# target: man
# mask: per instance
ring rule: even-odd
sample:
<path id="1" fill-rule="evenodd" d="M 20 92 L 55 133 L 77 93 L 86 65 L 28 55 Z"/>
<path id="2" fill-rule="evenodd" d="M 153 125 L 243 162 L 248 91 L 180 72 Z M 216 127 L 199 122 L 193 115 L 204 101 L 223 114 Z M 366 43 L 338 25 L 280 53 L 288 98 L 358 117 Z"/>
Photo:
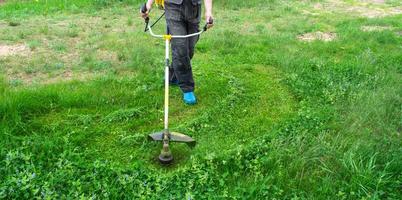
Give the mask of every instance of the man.
<path id="1" fill-rule="evenodd" d="M 195 85 L 192 72 L 191 61 L 194 54 L 194 49 L 199 37 L 195 36 L 187 39 L 180 39 L 176 38 L 171 40 L 172 54 L 172 66 L 170 69 L 170 83 L 173 84 L 179 85 L 183 93 L 183 99 L 186 104 L 191 105 L 196 104 L 196 98 L 194 93 Z M 201 20 L 201 0 L 165 0 L 166 23 L 169 34 L 174 35 L 185 35 L 198 32 L 199 30 L 199 24 Z M 205 17 L 208 24 L 208 28 L 212 27 L 213 18 L 212 13 L 212 0 L 204 0 L 205 8 Z M 152 7 L 154 0 L 147 0 L 146 6 L 148 11 L 146 13 L 142 13 L 142 17 L 144 18 L 148 17 L 148 14 Z"/>

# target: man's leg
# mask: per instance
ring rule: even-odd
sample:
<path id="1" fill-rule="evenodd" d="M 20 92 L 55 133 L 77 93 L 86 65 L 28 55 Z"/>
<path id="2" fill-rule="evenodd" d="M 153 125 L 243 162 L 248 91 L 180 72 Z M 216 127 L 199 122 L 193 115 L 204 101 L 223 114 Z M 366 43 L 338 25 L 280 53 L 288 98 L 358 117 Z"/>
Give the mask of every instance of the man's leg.
<path id="1" fill-rule="evenodd" d="M 178 80 L 179 85 L 181 89 L 184 93 L 194 91 L 194 82 L 191 65 L 190 59 L 189 44 L 189 39 L 181 39 L 175 38 L 171 40 L 172 54 L 172 63 L 175 75 Z M 170 34 L 175 35 L 184 35 L 188 34 L 187 27 L 187 23 L 183 21 L 175 20 L 171 20 L 167 19 L 167 23 L 169 30 Z"/>
<path id="2" fill-rule="evenodd" d="M 187 30 L 188 34 L 190 34 L 195 33 L 200 31 L 199 29 L 199 25 L 201 18 L 201 5 L 193 5 L 190 3 L 188 3 L 187 2 L 185 11 L 186 9 L 187 26 Z M 189 38 L 189 49 L 190 59 L 192 59 L 194 55 L 194 52 L 195 46 L 199 39 L 199 36 L 197 36 Z"/>
<path id="3" fill-rule="evenodd" d="M 195 46 L 199 39 L 199 36 L 197 36 L 189 38 L 189 42 L 188 45 L 190 60 L 193 58 L 195 49 Z M 189 34 L 199 32 L 199 23 L 188 23 L 188 28 L 187 26 L 188 32 Z"/>
<path id="4" fill-rule="evenodd" d="M 169 69 L 169 83 L 172 85 L 178 85 L 178 79 L 176 77 L 174 69 L 172 65 L 173 64 L 170 64 Z"/>

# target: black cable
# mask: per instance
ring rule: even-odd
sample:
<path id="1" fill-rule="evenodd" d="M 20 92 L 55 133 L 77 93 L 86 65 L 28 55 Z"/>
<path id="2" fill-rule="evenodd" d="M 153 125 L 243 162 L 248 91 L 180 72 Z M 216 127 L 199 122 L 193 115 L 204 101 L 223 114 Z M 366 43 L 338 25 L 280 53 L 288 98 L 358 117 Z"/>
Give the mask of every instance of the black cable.
<path id="1" fill-rule="evenodd" d="M 151 26 L 151 28 L 162 19 L 165 14 L 165 12 L 163 12 L 163 13 Z"/>
<path id="2" fill-rule="evenodd" d="M 163 17 L 165 14 L 165 12 L 163 12 L 163 14 L 149 27 L 153 28 L 153 26 L 157 24 Z M 148 26 L 146 26 L 145 33 L 148 29 Z"/>

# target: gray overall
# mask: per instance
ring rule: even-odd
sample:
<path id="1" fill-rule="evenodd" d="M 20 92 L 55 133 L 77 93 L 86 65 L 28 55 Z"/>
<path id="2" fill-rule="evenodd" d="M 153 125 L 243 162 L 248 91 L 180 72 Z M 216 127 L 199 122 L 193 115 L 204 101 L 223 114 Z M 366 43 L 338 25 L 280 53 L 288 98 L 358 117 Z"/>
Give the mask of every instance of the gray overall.
<path id="1" fill-rule="evenodd" d="M 165 0 L 165 6 L 167 27 L 169 34 L 176 35 L 185 35 L 198 32 L 199 30 L 199 25 L 201 18 L 201 0 Z M 195 85 L 192 71 L 191 60 L 194 54 L 194 49 L 199 37 L 195 36 L 187 39 L 180 39 L 176 38 L 171 40 L 172 56 L 172 65 L 170 69 L 170 81 L 172 82 L 177 81 L 180 87 L 183 92 L 193 92 Z"/>

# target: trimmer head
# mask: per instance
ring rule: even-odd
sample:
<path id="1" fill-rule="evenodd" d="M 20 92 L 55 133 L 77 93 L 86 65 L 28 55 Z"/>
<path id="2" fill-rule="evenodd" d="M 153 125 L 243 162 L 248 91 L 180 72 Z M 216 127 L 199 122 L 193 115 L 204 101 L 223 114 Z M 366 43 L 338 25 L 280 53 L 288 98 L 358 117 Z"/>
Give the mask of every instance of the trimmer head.
<path id="1" fill-rule="evenodd" d="M 173 161 L 173 157 L 171 152 L 169 148 L 169 143 L 170 141 L 175 142 L 186 143 L 189 147 L 193 147 L 196 145 L 196 141 L 194 139 L 187 135 L 175 132 L 169 132 L 169 130 L 165 130 L 161 132 L 157 132 L 149 135 L 149 139 L 153 140 L 154 141 L 163 141 L 163 148 L 160 155 L 159 156 L 159 161 L 163 164 L 169 164 Z"/>
<path id="2" fill-rule="evenodd" d="M 171 152 L 169 148 L 169 144 L 164 141 L 163 148 L 160 155 L 159 156 L 159 161 L 163 164 L 169 164 L 173 161 L 173 157 Z"/>

